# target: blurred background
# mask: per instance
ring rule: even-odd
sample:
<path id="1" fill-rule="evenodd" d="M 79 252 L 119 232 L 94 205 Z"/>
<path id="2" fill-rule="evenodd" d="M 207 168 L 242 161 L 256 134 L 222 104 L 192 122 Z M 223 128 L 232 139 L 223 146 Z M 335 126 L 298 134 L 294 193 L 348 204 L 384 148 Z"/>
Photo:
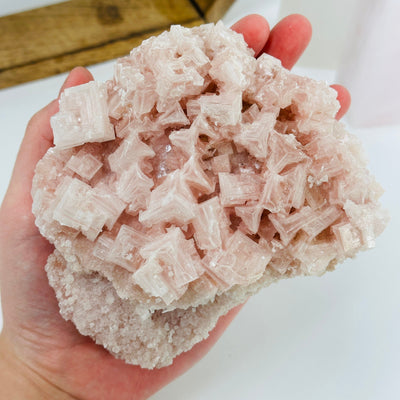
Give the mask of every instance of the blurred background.
<path id="1" fill-rule="evenodd" d="M 372 399 L 400 399 L 400 258 L 397 251 L 400 226 L 399 202 L 400 161 L 400 0 L 236 0 L 222 18 L 228 26 L 249 13 L 257 13 L 267 17 L 271 27 L 282 17 L 292 13 L 302 13 L 313 24 L 313 39 L 293 72 L 318 79 L 345 85 L 352 94 L 352 105 L 344 121 L 350 131 L 361 139 L 370 162 L 370 168 L 386 191 L 381 200 L 392 216 L 389 225 L 378 241 L 376 249 L 360 255 L 320 278 L 308 278 L 289 280 L 266 289 L 251 299 L 214 349 L 193 369 L 154 396 L 154 400 L 184 399 L 188 400 L 251 399 L 297 400 Z M 5 194 L 15 158 L 27 123 L 31 116 L 55 97 L 67 73 L 0 89 L 0 200 Z M 56 3 L 42 0 L 0 0 L 0 17 Z M 107 61 L 88 67 L 96 79 L 104 81 L 112 77 L 113 61 Z M 0 19 L 0 36 L 5 37 L 6 24 Z M 5 70 L 0 68 L 0 77 Z"/>

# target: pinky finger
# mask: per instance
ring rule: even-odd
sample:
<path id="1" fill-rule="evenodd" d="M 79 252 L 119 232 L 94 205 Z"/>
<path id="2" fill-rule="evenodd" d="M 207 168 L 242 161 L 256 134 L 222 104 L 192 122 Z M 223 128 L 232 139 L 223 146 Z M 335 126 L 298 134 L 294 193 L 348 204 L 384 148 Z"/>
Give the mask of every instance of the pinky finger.
<path id="1" fill-rule="evenodd" d="M 340 104 L 340 108 L 337 113 L 336 115 L 336 119 L 341 119 L 349 109 L 351 101 L 351 97 L 350 94 L 346 88 L 340 85 L 335 84 L 330 86 L 337 91 L 337 100 L 338 100 Z"/>

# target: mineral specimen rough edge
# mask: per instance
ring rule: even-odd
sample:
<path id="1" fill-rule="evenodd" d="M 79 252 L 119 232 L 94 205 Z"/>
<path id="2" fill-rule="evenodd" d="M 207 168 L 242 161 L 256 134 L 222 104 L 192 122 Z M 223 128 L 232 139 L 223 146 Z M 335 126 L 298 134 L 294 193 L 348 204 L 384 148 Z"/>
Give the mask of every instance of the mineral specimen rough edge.
<path id="1" fill-rule="evenodd" d="M 55 290 L 61 314 L 64 318 L 73 322 L 81 334 L 91 336 L 97 343 L 102 345 L 116 357 L 124 360 L 128 363 L 140 366 L 147 369 L 160 368 L 170 365 L 175 357 L 183 352 L 190 350 L 195 344 L 208 337 L 209 333 L 215 326 L 219 317 L 226 314 L 232 308 L 244 302 L 261 289 L 282 278 L 267 269 L 263 276 L 256 282 L 246 287 L 238 286 L 223 294 L 216 297 L 214 301 L 189 310 L 176 309 L 164 313 L 160 312 L 150 315 L 148 310 L 138 302 L 120 299 L 111 283 L 106 279 L 97 274 L 84 274 L 75 272 L 68 269 L 62 255 L 56 250 L 49 258 L 46 266 L 46 270 L 50 284 Z M 105 298 L 101 306 L 92 299 Z"/>

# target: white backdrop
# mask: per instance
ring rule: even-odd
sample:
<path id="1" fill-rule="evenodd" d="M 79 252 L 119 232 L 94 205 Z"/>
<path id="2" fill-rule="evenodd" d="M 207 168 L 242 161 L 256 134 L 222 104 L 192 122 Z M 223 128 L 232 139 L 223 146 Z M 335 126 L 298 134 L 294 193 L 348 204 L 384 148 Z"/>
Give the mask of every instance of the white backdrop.
<path id="1" fill-rule="evenodd" d="M 266 289 L 249 301 L 223 337 L 209 354 L 190 371 L 154 396 L 152 400 L 170 400 L 174 399 L 197 400 L 243 399 L 306 400 L 320 399 L 329 400 L 343 399 L 362 400 L 396 400 L 400 398 L 400 321 L 399 317 L 400 299 L 400 266 L 397 240 L 400 229 L 399 201 L 400 195 L 400 126 L 382 126 L 377 128 L 350 129 L 361 138 L 369 158 L 371 169 L 386 190 L 382 200 L 391 213 L 391 221 L 387 229 L 377 242 L 377 248 L 343 264 L 339 269 L 320 278 L 304 278 L 285 281 Z M 32 114 L 55 97 L 66 75 L 57 76 L 0 91 L 0 115 L 2 142 L 0 149 L 0 199 L 4 196 L 17 150 L 27 122 Z M 274 23 L 279 15 L 279 1 L 238 0 L 224 19 L 228 25 L 248 13 L 256 12 L 264 15 Z M 297 72 L 333 82 L 334 70 L 318 69 L 320 65 L 303 61 Z M 52 2 L 20 0 L 11 3 L 0 0 L 0 15 Z M 112 63 L 104 63 L 90 68 L 96 79 L 107 80 L 112 74 Z M 301 11 L 293 3 L 284 13 Z M 333 29 L 330 40 L 334 42 L 335 33 Z M 314 36 L 318 36 L 318 31 L 314 30 Z"/>

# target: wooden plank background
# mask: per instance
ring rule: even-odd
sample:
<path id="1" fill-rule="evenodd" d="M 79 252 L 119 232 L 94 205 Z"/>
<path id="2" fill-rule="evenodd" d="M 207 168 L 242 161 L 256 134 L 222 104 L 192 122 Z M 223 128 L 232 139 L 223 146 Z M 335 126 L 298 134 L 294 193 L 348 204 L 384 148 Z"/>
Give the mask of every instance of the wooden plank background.
<path id="1" fill-rule="evenodd" d="M 222 17 L 234 0 L 75 0 L 64 2 L 7 16 L 0 18 L 0 89 L 28 81 L 67 71 L 78 65 L 90 65 L 127 54 L 134 47 L 140 44 L 144 39 L 168 29 L 171 24 L 179 24 L 190 27 L 207 22 L 214 22 Z"/>

